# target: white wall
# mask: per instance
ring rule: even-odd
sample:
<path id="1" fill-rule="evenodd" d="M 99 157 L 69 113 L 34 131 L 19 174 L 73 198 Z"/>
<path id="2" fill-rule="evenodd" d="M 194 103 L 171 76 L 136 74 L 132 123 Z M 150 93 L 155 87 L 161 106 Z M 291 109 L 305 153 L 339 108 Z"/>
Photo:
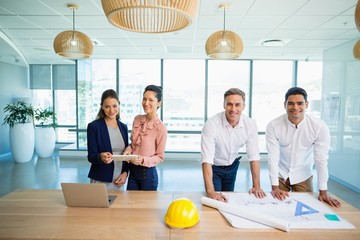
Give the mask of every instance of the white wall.
<path id="1" fill-rule="evenodd" d="M 31 93 L 29 89 L 28 78 L 28 68 L 19 66 L 0 62 L 0 124 L 0 157 L 4 154 L 10 154 L 9 137 L 9 127 L 6 125 L 2 125 L 4 117 L 5 117 L 3 109 L 8 103 L 13 101 L 13 99 L 18 98 L 29 98 Z"/>
<path id="2" fill-rule="evenodd" d="M 322 111 L 322 118 L 326 121 L 330 128 L 332 140 L 329 162 L 329 173 L 331 178 L 360 193 L 360 61 L 353 60 L 353 47 L 357 39 L 352 41 L 324 51 L 323 60 Z"/>

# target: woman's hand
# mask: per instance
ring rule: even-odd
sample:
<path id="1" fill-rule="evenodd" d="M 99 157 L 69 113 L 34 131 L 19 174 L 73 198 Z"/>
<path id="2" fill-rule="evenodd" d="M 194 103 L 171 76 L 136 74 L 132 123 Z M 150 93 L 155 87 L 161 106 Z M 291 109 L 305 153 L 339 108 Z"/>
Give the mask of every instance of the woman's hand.
<path id="1" fill-rule="evenodd" d="M 132 149 L 130 145 L 127 147 L 126 147 L 122 154 L 124 155 L 128 155 L 132 154 Z"/>
<path id="2" fill-rule="evenodd" d="M 122 186 L 126 183 L 127 175 L 128 175 L 127 172 L 124 172 L 122 173 L 113 181 L 114 185 L 118 186 L 116 187 L 120 187 Z"/>
<path id="3" fill-rule="evenodd" d="M 109 152 L 102 152 L 101 154 L 100 152 L 100 157 L 101 161 L 102 161 L 106 164 L 110 164 L 113 160 L 112 154 Z"/>
<path id="4" fill-rule="evenodd" d="M 143 163 L 144 157 L 139 155 L 137 158 L 134 158 L 130 160 L 130 164 L 131 163 L 135 165 L 141 165 Z"/>

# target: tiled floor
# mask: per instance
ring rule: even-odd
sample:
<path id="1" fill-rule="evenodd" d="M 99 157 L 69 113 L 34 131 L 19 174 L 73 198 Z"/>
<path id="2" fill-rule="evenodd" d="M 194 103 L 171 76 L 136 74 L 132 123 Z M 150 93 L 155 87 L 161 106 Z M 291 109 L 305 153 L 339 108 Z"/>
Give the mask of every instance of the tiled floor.
<path id="1" fill-rule="evenodd" d="M 87 177 L 90 164 L 85 157 L 67 158 L 59 158 L 59 154 L 55 152 L 52 158 L 36 158 L 26 163 L 14 163 L 11 158 L 0 160 L 0 197 L 12 191 L 19 189 L 31 188 L 40 189 L 60 189 L 60 182 L 77 182 L 86 183 L 90 181 Z M 162 164 L 158 166 L 159 182 L 158 191 L 204 191 L 204 187 L 201 168 L 201 165 L 198 160 L 165 160 Z M 360 209 L 360 194 L 345 187 L 329 179 L 329 192 L 338 196 L 359 209 Z M 245 161 L 240 164 L 238 172 L 235 191 L 246 192 L 251 186 L 251 175 L 249 169 L 249 163 Z M 270 192 L 270 183 L 268 178 L 267 161 L 261 161 L 261 182 L 264 192 Z M 316 174 L 313 181 L 316 182 Z"/>

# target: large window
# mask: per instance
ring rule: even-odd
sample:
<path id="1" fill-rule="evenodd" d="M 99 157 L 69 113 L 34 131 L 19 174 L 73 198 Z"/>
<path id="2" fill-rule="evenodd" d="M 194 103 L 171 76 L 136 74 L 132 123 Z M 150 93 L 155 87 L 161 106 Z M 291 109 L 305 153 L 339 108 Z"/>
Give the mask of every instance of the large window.
<path id="1" fill-rule="evenodd" d="M 201 60 L 164 60 L 164 100 L 163 104 L 164 114 L 164 121 L 168 129 L 168 130 L 199 131 L 202 129 L 204 121 L 204 107 L 205 85 L 205 61 Z"/>
<path id="2" fill-rule="evenodd" d="M 40 107 L 41 108 L 52 108 L 53 104 L 53 100 L 52 91 L 50 90 L 33 90 L 32 93 L 32 98 L 34 99 L 32 102 L 33 106 L 36 108 Z"/>
<path id="3" fill-rule="evenodd" d="M 297 85 L 303 88 L 307 91 L 308 95 L 309 106 L 307 110 L 307 114 L 310 114 L 319 118 L 320 118 L 321 108 L 321 98 L 322 70 L 322 62 L 317 61 L 308 62 L 310 61 L 299 61 L 298 64 Z"/>
<path id="4" fill-rule="evenodd" d="M 116 90 L 116 60 L 86 60 L 78 62 L 78 131 L 78 142 L 79 148 L 86 148 L 86 135 L 85 131 L 87 127 L 87 124 L 95 119 L 100 108 L 101 98 L 103 92 L 108 89 L 112 89 Z"/>
<path id="5" fill-rule="evenodd" d="M 76 106 L 77 108 L 76 95 L 76 69 L 75 65 L 53 65 L 52 69 L 52 73 L 54 94 L 54 108 L 56 112 L 59 126 L 56 129 L 58 142 L 72 143 L 76 143 L 78 138 L 77 137 L 76 127 L 77 123 Z"/>
<path id="6" fill-rule="evenodd" d="M 56 90 L 54 95 L 55 103 L 55 109 L 59 127 L 55 129 L 57 130 L 57 141 L 64 143 L 76 143 L 77 139 L 76 130 L 76 90 Z"/>
<path id="7" fill-rule="evenodd" d="M 250 97 L 249 89 L 250 67 L 250 61 L 239 61 L 241 60 L 233 61 L 229 60 L 227 61 L 208 61 L 208 85 L 207 108 L 208 118 L 212 117 L 212 116 L 221 111 L 224 111 L 224 94 L 228 89 L 233 88 L 238 88 L 245 92 L 246 96 L 246 106 L 244 112 L 245 114 L 249 115 L 249 95 Z"/>
<path id="8" fill-rule="evenodd" d="M 296 85 L 305 88 L 309 95 L 309 113 L 318 116 L 325 103 L 321 103 L 322 62 L 254 60 L 198 60 L 154 59 L 138 60 L 134 59 L 104 60 L 79 60 L 76 66 L 53 65 L 51 69 L 46 65 L 33 66 L 31 70 L 33 95 L 41 106 L 54 104 L 60 126 L 57 130 L 57 142 L 75 143 L 78 148 L 82 149 L 86 148 L 86 130 L 87 124 L 95 119 L 100 107 L 101 96 L 104 90 L 111 88 L 119 92 L 121 121 L 131 130 L 134 117 L 138 114 L 144 114 L 141 103 L 144 89 L 147 85 L 152 84 L 162 86 L 164 92 L 162 106 L 157 113 L 167 127 L 168 137 L 166 148 L 166 152 L 200 152 L 201 131 L 207 119 L 223 110 L 223 96 L 225 91 L 234 87 L 239 88 L 246 93 L 246 105 L 244 113 L 255 119 L 258 126 L 261 153 L 266 153 L 265 134 L 266 126 L 270 120 L 285 113 L 284 105 L 284 96 L 288 88 Z M 347 110 L 350 116 L 345 120 L 344 130 L 357 133 L 349 136 L 353 139 L 358 135 L 359 129 L 354 122 L 358 115 L 355 105 L 348 104 Z M 336 93 L 326 104 L 336 104 L 338 99 Z M 327 119 L 327 115 L 322 116 L 331 125 L 332 118 Z M 36 79 L 45 79 L 44 74 L 48 76 L 46 81 Z M 52 71 L 52 77 L 47 75 Z M 347 146 L 352 146 L 351 140 Z M 338 108 L 331 108 L 334 112 Z M 240 149 L 241 153 L 246 149 Z"/>
<path id="9" fill-rule="evenodd" d="M 132 129 L 132 123 L 135 116 L 139 114 L 144 114 L 142 106 L 142 102 L 143 92 L 146 86 L 151 84 L 161 86 L 161 60 L 124 60 L 120 59 L 119 62 L 119 86 L 119 96 L 121 103 L 121 121 L 128 125 L 128 129 Z M 158 109 L 158 114 L 161 115 L 162 108 Z"/>
<path id="10" fill-rule="evenodd" d="M 259 131 L 264 132 L 269 121 L 278 116 L 285 113 L 284 104 L 284 97 L 287 90 L 292 86 L 293 76 L 293 61 L 267 61 L 253 61 L 253 84 L 252 107 L 252 116 L 257 122 Z"/>
<path id="11" fill-rule="evenodd" d="M 77 141 L 76 130 L 75 132 L 77 119 L 76 114 L 76 88 L 75 79 L 76 69 L 74 64 L 56 65 L 41 64 L 37 65 L 30 65 L 30 86 L 32 90 L 32 95 L 35 108 L 36 107 L 46 108 L 51 107 L 55 109 L 58 127 L 56 129 L 56 141 L 64 143 L 73 143 Z"/>
<path id="12" fill-rule="evenodd" d="M 284 96 L 286 92 L 293 84 L 293 61 L 268 61 L 262 60 L 260 61 L 253 61 L 253 83 L 252 106 L 252 116 L 257 122 L 259 132 L 265 132 L 268 122 L 280 115 L 285 113 L 284 106 Z M 260 134 L 259 136 L 260 152 L 266 152 L 265 134 Z"/>
<path id="13" fill-rule="evenodd" d="M 187 148 L 187 151 L 200 151 L 200 132 L 204 123 L 204 112 L 205 80 L 205 61 L 201 60 L 164 60 L 164 84 L 163 119 L 168 131 L 168 140 L 166 145 L 166 149 L 172 151 L 183 151 Z M 192 131 L 194 135 L 190 134 Z"/>

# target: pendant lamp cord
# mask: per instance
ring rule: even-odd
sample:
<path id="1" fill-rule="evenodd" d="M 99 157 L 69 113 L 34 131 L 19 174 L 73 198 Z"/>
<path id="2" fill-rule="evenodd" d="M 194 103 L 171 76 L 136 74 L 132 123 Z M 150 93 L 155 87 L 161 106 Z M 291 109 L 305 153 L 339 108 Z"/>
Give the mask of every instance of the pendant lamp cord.
<path id="1" fill-rule="evenodd" d="M 225 12 L 226 8 L 224 6 L 223 10 L 224 8 L 224 23 L 223 28 L 225 32 Z"/>
<path id="2" fill-rule="evenodd" d="M 75 7 L 72 8 L 73 14 L 73 28 L 71 42 L 72 45 L 76 45 L 75 36 Z"/>
<path id="3" fill-rule="evenodd" d="M 75 8 L 71 9 L 73 10 L 73 31 L 75 31 Z"/>

